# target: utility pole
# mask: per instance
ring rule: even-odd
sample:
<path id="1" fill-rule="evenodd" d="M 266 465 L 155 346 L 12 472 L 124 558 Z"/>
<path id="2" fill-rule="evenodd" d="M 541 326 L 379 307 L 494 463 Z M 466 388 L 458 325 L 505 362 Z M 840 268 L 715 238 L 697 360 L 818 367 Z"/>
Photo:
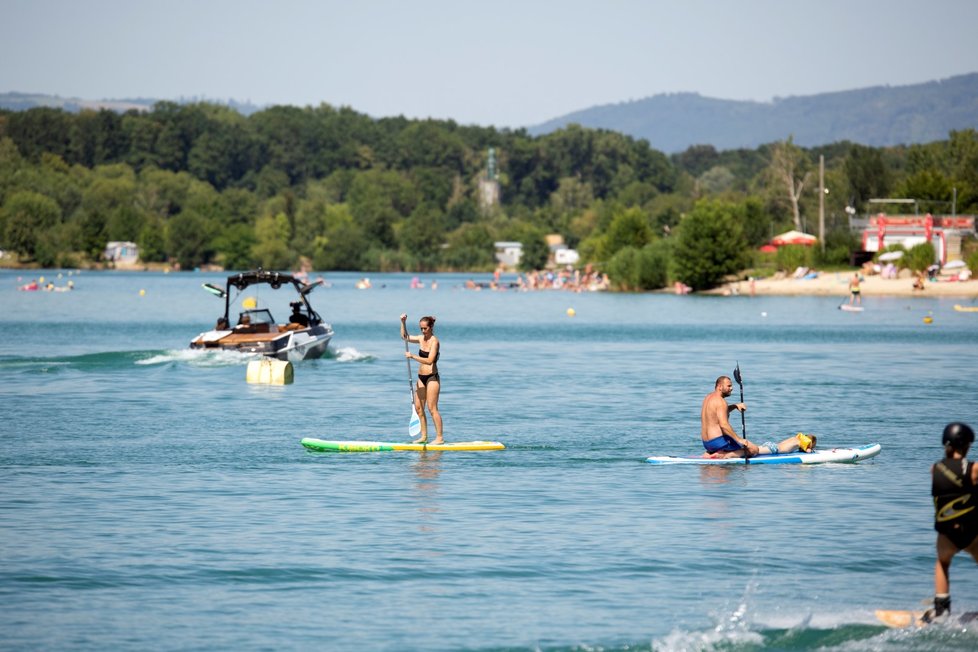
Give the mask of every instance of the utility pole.
<path id="1" fill-rule="evenodd" d="M 819 162 L 819 181 L 820 185 L 819 196 L 819 239 L 823 256 L 825 252 L 825 232 L 824 234 L 825 211 L 824 200 L 826 191 L 824 183 L 824 155 L 820 155 Z"/>

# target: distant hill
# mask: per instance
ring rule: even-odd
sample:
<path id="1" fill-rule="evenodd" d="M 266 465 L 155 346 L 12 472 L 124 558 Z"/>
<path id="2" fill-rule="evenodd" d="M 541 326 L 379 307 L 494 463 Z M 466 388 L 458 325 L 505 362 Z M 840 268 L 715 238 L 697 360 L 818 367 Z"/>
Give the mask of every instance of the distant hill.
<path id="1" fill-rule="evenodd" d="M 796 144 L 807 147 L 823 145 L 846 140 L 876 147 L 944 140 L 952 129 L 978 128 L 978 72 L 941 80 L 906 86 L 883 86 L 798 97 L 776 98 L 770 102 L 737 101 L 704 97 L 696 93 L 665 94 L 628 102 L 597 106 L 568 114 L 526 129 L 531 135 L 542 135 L 574 123 L 587 127 L 612 130 L 648 141 L 653 148 L 668 153 L 680 152 L 692 145 L 709 144 L 720 150 L 757 147 L 793 136 Z M 0 109 L 25 110 L 39 106 L 55 107 L 74 112 L 84 109 L 147 110 L 160 100 L 143 98 L 91 100 L 50 95 L 9 92 L 0 94 Z M 246 116 L 266 108 L 246 102 L 192 97 L 174 100 L 181 104 L 205 101 L 231 107 Z"/>
<path id="2" fill-rule="evenodd" d="M 96 110 L 105 109 L 121 112 L 132 110 L 148 110 L 155 104 L 162 100 L 149 98 L 121 99 L 107 99 L 95 100 L 76 98 L 66 98 L 54 95 L 12 92 L 0 93 L 0 109 L 20 111 L 38 107 L 58 108 L 71 112 L 77 112 L 86 109 Z M 226 100 L 192 97 L 175 100 L 178 104 L 185 104 L 206 101 L 213 104 L 221 104 L 236 110 L 244 115 L 249 115 L 265 108 L 246 102 L 239 102 L 232 99 Z"/>
<path id="3" fill-rule="evenodd" d="M 794 136 L 795 144 L 808 147 L 846 140 L 875 147 L 945 140 L 951 130 L 978 128 L 978 72 L 932 82 L 898 87 L 882 86 L 799 97 L 778 98 L 768 103 L 707 98 L 695 93 L 665 94 L 628 102 L 598 106 L 571 113 L 527 129 L 533 135 L 545 134 L 572 123 L 586 127 L 612 130 L 649 141 L 653 148 L 669 153 L 683 151 L 692 145 L 709 144 L 720 150 L 755 147 Z"/>

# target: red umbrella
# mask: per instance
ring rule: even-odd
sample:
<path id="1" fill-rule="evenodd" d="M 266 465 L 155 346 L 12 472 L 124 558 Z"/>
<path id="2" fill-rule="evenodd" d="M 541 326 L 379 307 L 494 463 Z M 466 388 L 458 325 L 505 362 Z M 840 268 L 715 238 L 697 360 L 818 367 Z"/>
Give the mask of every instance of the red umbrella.
<path id="1" fill-rule="evenodd" d="M 792 230 L 774 237 L 771 241 L 771 245 L 780 246 L 797 244 L 806 245 L 814 245 L 817 240 L 815 236 L 795 230 Z"/>

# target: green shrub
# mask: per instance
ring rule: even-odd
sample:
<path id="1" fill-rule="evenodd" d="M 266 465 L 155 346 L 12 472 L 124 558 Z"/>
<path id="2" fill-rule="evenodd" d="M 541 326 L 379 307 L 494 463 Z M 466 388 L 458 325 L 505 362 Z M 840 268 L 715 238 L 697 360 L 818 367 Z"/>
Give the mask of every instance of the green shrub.
<path id="1" fill-rule="evenodd" d="M 639 249 L 633 246 L 626 246 L 619 249 L 607 264 L 606 270 L 613 283 L 620 289 L 628 291 L 635 291 L 657 289 L 665 286 L 668 279 L 667 273 L 669 262 L 669 255 L 668 244 L 663 241 L 657 241 Z"/>
<path id="2" fill-rule="evenodd" d="M 973 276 L 978 276 L 978 251 L 974 251 L 966 257 L 966 262 L 968 267 L 972 273 Z"/>
<path id="3" fill-rule="evenodd" d="M 744 235 L 740 220 L 744 210 L 742 205 L 724 201 L 700 200 L 681 221 L 673 247 L 673 264 L 677 279 L 697 291 L 718 286 L 726 276 L 740 271 L 748 264 L 750 255 L 749 245 Z"/>
<path id="4" fill-rule="evenodd" d="M 810 267 L 813 265 L 814 257 L 813 247 L 802 245 L 788 245 L 779 247 L 776 258 L 778 269 L 787 272 L 792 272 L 800 267 Z"/>
<path id="5" fill-rule="evenodd" d="M 932 243 L 928 242 L 924 242 L 913 246 L 899 261 L 899 266 L 917 272 L 922 271 L 935 262 L 936 258 L 936 252 Z"/>

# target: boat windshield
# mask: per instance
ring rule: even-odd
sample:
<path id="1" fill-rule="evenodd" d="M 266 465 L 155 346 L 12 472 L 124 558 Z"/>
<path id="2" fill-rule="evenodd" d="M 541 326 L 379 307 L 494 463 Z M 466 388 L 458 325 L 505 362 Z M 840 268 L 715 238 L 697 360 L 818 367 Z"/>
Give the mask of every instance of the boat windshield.
<path id="1" fill-rule="evenodd" d="M 238 323 L 241 324 L 273 324 L 275 323 L 269 309 L 255 309 L 253 310 L 247 310 L 240 313 Z"/>

